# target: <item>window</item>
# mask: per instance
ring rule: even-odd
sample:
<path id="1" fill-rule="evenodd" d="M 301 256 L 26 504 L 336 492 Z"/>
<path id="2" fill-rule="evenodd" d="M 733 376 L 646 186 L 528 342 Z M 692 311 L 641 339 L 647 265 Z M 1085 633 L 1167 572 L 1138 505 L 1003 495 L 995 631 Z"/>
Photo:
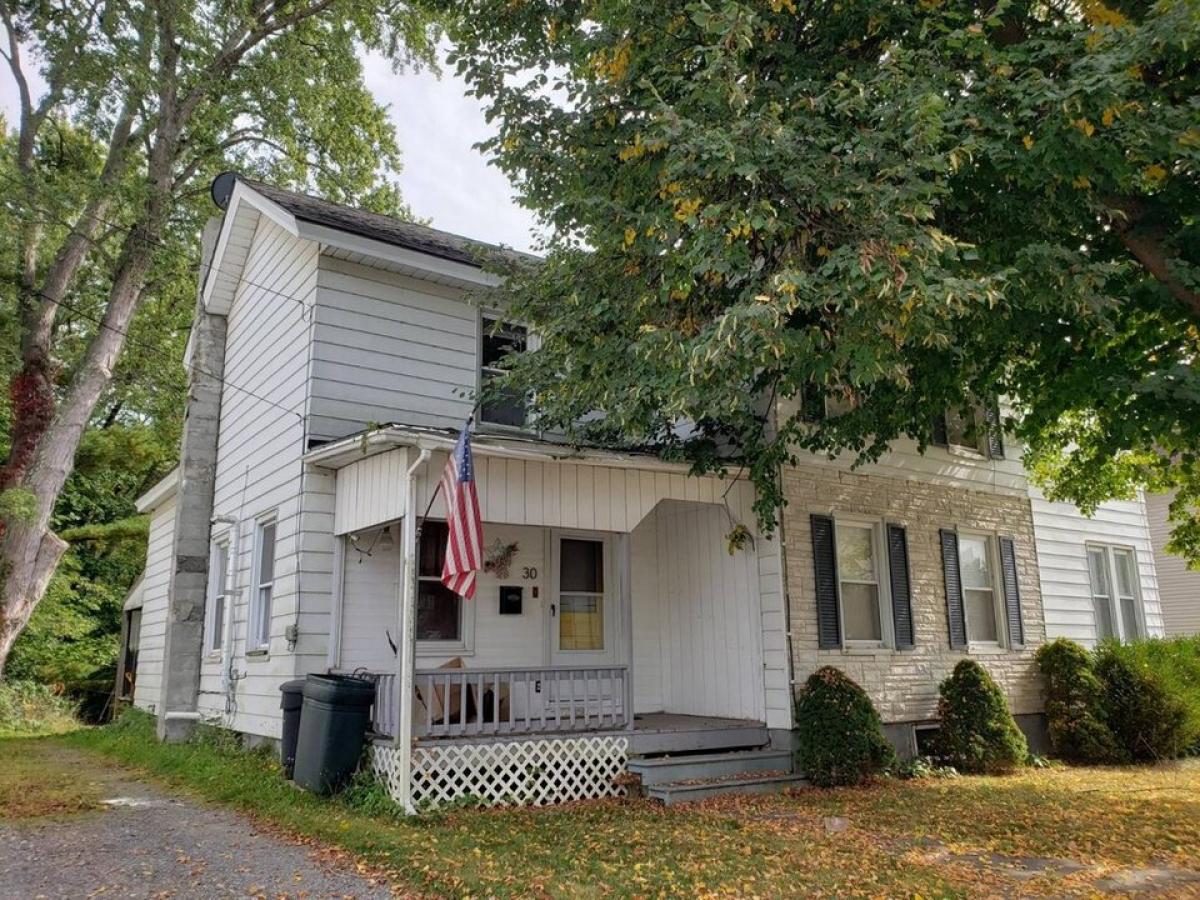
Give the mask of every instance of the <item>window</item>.
<path id="1" fill-rule="evenodd" d="M 419 552 L 417 609 L 415 627 L 417 641 L 463 642 L 462 613 L 462 599 L 442 583 L 441 579 L 448 537 L 448 527 L 446 522 L 427 520 L 422 525 Z"/>
<path id="2" fill-rule="evenodd" d="M 1000 630 L 995 575 L 996 569 L 991 538 L 977 535 L 960 534 L 958 539 L 959 559 L 968 642 L 972 644 L 999 644 L 1001 636 Z"/>
<path id="3" fill-rule="evenodd" d="M 559 640 L 559 649 L 563 651 L 604 651 L 604 545 L 603 541 L 562 538 L 560 546 Z"/>
<path id="4" fill-rule="evenodd" d="M 1128 548 L 1103 545 L 1087 545 L 1088 566 L 1098 639 L 1113 638 L 1126 641 L 1138 638 L 1141 634 L 1138 612 L 1140 605 L 1138 568 L 1134 551 Z"/>
<path id="5" fill-rule="evenodd" d="M 222 541 L 212 543 L 210 551 L 210 564 L 208 577 L 206 610 L 207 614 L 207 632 L 206 647 L 210 653 L 218 653 L 222 648 L 224 637 L 225 603 L 226 605 L 225 585 L 228 557 L 228 544 Z"/>
<path id="6" fill-rule="evenodd" d="M 993 458 L 1003 458 L 1005 454 L 999 406 L 994 404 L 987 406 L 979 406 L 966 410 L 951 410 L 943 414 L 934 416 L 931 431 L 931 444 L 939 446 L 966 450 Z"/>
<path id="7" fill-rule="evenodd" d="M 843 638 L 846 643 L 866 642 L 881 643 L 884 639 L 882 624 L 876 529 L 871 525 L 837 522 L 836 527 L 837 561 L 843 624 Z"/>
<path id="8" fill-rule="evenodd" d="M 503 362 L 507 354 L 524 352 L 528 342 L 527 331 L 525 327 L 504 322 L 484 316 L 482 324 L 481 367 L 480 383 L 481 389 L 486 387 L 490 381 L 504 375 Z M 484 423 L 519 428 L 525 427 L 527 420 L 525 396 L 518 391 L 502 387 L 497 395 L 485 399 L 479 410 L 479 420 Z"/>
<path id="9" fill-rule="evenodd" d="M 269 648 L 271 623 L 277 525 L 275 519 L 261 520 L 256 528 L 254 575 L 254 588 L 251 602 L 249 644 L 250 649 L 265 650 Z"/>

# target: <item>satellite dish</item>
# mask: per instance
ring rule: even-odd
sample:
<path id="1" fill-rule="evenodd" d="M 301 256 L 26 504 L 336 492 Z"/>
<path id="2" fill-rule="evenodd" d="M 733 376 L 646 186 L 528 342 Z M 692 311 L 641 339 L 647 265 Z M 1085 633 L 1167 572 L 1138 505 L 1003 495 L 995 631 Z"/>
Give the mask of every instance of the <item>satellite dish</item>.
<path id="1" fill-rule="evenodd" d="M 222 210 L 227 209 L 232 193 L 238 179 L 237 173 L 233 171 L 227 171 L 221 173 L 214 178 L 210 190 L 211 196 L 216 206 Z"/>

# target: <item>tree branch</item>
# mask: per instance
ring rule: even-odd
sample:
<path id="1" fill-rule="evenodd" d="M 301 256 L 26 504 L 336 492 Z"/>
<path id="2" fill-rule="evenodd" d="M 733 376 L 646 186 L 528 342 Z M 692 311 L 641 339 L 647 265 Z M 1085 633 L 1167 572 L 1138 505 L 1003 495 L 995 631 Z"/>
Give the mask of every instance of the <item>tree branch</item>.
<path id="1" fill-rule="evenodd" d="M 1194 318 L 1200 319 L 1200 293 L 1189 287 L 1174 271 L 1163 241 L 1164 233 L 1163 229 L 1148 222 L 1151 210 L 1146 202 L 1137 198 L 1108 198 L 1108 205 L 1119 215 L 1111 216 L 1114 231 L 1127 249 L 1150 274 L 1169 291 L 1174 298 L 1187 307 Z"/>

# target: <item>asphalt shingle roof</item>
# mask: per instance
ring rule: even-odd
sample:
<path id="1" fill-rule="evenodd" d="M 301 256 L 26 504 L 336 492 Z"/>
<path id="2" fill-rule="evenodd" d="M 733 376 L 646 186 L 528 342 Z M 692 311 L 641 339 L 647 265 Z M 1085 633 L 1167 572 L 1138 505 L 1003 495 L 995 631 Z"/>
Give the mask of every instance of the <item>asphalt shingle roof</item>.
<path id="1" fill-rule="evenodd" d="M 461 263 L 479 267 L 486 256 L 498 253 L 515 260 L 535 261 L 537 257 L 502 246 L 472 239 L 426 226 L 404 221 L 390 216 L 358 209 L 248 179 L 243 179 L 248 186 L 285 209 L 298 219 Z"/>

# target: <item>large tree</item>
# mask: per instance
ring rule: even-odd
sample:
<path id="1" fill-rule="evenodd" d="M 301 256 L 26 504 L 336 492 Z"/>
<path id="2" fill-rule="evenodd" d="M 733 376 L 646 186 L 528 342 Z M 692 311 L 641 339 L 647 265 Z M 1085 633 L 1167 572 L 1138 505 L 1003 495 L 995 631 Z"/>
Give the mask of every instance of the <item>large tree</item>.
<path id="1" fill-rule="evenodd" d="M 3 163 L 6 233 L 0 298 L 11 357 L 5 457 L 0 483 L 0 673 L 12 646 L 40 599 L 67 545 L 52 529 L 55 504 L 72 470 L 77 448 L 90 423 L 115 421 L 148 401 L 154 380 L 125 380 L 119 373 L 144 372 L 147 367 L 119 365 L 131 329 L 139 354 L 154 353 L 159 339 L 134 320 L 139 308 L 195 276 L 199 226 L 210 210 L 205 197 L 209 180 L 222 169 L 234 168 L 390 212 L 404 212 L 394 181 L 399 152 L 385 112 L 364 86 L 359 55 L 367 49 L 382 51 L 398 65 L 432 61 L 433 19 L 419 2 L 379 4 L 358 0 L 160 0 L 156 2 L 63 2 L 0 0 L 4 57 L 17 88 L 20 114 Z M 167 351 L 158 366 L 172 365 Z M 31 59 L 41 79 L 31 78 Z"/>
<path id="2" fill-rule="evenodd" d="M 543 422 L 592 439 L 645 440 L 710 467 L 737 456 L 760 489 L 760 516 L 770 524 L 780 501 L 778 468 L 801 449 L 874 459 L 902 434 L 928 444 L 938 414 L 986 408 L 998 394 L 1014 399 L 1007 423 L 1029 447 L 1029 462 L 1053 495 L 1077 500 L 1085 509 L 1144 484 L 1179 487 L 1177 544 L 1200 556 L 1194 504 L 1200 496 L 1200 331 L 1200 62 L 1200 6 L 1193 0 L 1144 3 L 1091 0 L 705 0 L 655 3 L 476 0 L 455 5 L 456 62 L 500 127 L 485 145 L 549 228 L 546 265 L 513 271 L 509 302 L 540 332 L 540 349 L 513 364 L 512 382 L 532 390 Z M 828 398 L 840 413 L 813 420 Z M 682 419 L 698 425 L 689 437 L 674 430 Z M 783 399 L 777 425 L 765 414 Z"/>

